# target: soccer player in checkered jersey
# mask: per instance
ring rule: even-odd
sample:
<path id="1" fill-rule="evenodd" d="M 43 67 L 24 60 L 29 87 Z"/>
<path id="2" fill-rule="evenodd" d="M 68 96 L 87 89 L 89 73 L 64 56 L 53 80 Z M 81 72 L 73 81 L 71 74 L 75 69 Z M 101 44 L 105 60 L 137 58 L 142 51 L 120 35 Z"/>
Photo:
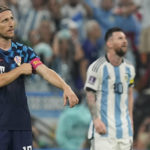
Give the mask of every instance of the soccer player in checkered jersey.
<path id="1" fill-rule="evenodd" d="M 24 80 L 24 76 L 32 74 L 32 72 L 36 73 L 42 76 L 46 80 L 53 85 L 60 88 L 64 91 L 64 105 L 69 100 L 70 107 L 72 107 L 78 103 L 78 99 L 70 87 L 65 82 L 57 73 L 50 69 L 41 62 L 39 57 L 35 54 L 32 48 L 16 42 L 13 42 L 12 39 L 14 36 L 14 29 L 15 23 L 13 15 L 11 10 L 6 6 L 0 6 L 0 150 L 32 150 L 32 140 L 31 123 L 30 116 L 28 108 L 26 95 L 25 93 Z"/>
<path id="2" fill-rule="evenodd" d="M 91 150 L 128 150 L 132 149 L 133 133 L 133 120 L 132 116 L 133 98 L 133 88 L 135 73 L 134 67 L 123 57 L 127 51 L 128 44 L 125 33 L 119 27 L 115 27 L 108 30 L 105 36 L 106 48 L 106 55 L 98 59 L 89 66 L 87 73 L 87 77 L 85 85 L 86 95 L 89 108 L 92 116 L 92 120 L 89 131 L 89 135 L 88 135 L 91 140 Z"/>

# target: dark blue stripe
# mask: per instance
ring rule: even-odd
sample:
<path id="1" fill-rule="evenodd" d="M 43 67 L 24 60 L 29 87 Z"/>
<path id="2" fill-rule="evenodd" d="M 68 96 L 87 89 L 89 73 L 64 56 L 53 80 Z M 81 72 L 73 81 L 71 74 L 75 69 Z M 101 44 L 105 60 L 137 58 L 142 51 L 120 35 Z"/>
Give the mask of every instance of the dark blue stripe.
<path id="1" fill-rule="evenodd" d="M 121 113 L 120 105 L 121 101 L 121 94 L 117 93 L 115 93 L 115 117 L 116 131 L 116 137 L 118 138 L 122 138 L 123 130 L 122 132 L 122 128 Z M 119 67 L 114 67 L 115 75 L 115 79 L 116 77 L 115 83 L 121 83 L 120 74 L 120 72 Z"/>

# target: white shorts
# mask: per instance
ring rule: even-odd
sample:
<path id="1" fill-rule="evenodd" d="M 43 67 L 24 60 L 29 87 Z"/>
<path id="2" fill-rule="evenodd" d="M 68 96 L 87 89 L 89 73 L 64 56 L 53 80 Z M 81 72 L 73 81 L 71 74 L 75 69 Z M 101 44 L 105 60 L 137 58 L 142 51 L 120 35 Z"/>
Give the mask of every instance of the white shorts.
<path id="1" fill-rule="evenodd" d="M 109 138 L 105 138 L 99 137 L 101 138 L 95 138 L 91 140 L 91 146 L 90 150 L 130 150 L 134 149 L 132 148 L 132 144 L 133 142 L 131 138 L 129 139 L 117 139 Z"/>

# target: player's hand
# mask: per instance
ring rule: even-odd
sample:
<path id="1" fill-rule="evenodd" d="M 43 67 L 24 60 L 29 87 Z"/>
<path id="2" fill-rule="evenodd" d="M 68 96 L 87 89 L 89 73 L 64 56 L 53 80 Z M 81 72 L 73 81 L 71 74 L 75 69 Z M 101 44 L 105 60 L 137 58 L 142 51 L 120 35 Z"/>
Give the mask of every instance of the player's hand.
<path id="1" fill-rule="evenodd" d="M 106 127 L 104 123 L 98 118 L 96 118 L 95 120 L 94 118 L 93 124 L 94 122 L 94 126 L 96 130 L 99 134 L 105 134 L 106 132 Z"/>
<path id="2" fill-rule="evenodd" d="M 64 90 L 64 94 L 63 99 L 64 97 L 64 105 L 68 104 L 67 103 L 68 100 L 69 102 L 70 107 L 72 107 L 76 105 L 77 103 L 78 105 L 79 100 L 75 94 L 69 86 L 66 86 Z"/>
<path id="3" fill-rule="evenodd" d="M 28 75 L 32 74 L 32 65 L 29 63 L 25 63 L 21 65 L 20 65 L 19 69 L 20 67 L 20 70 L 21 74 Z"/>

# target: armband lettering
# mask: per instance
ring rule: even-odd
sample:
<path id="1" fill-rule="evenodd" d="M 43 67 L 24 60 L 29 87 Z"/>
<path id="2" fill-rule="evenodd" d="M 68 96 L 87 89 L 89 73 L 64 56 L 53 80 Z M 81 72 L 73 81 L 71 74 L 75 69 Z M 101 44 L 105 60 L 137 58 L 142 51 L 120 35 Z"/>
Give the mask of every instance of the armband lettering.
<path id="1" fill-rule="evenodd" d="M 34 59 L 30 61 L 30 63 L 32 66 L 35 71 L 36 69 L 39 65 L 43 64 L 40 60 L 39 58 L 34 58 Z"/>

